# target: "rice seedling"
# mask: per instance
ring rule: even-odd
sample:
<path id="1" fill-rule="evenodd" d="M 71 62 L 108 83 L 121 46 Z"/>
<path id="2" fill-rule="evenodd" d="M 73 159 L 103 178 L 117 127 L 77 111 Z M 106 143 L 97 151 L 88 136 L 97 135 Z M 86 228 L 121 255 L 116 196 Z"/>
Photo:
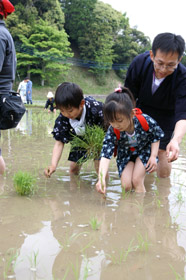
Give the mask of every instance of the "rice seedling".
<path id="1" fill-rule="evenodd" d="M 159 191 L 158 190 L 154 190 L 155 197 L 155 201 L 158 208 L 162 207 L 161 206 L 161 202 L 159 198 Z"/>
<path id="2" fill-rule="evenodd" d="M 128 256 L 131 252 L 135 252 L 138 248 L 139 247 L 135 245 L 134 247 L 133 245 L 134 239 L 132 239 L 129 244 L 128 248 L 126 250 L 122 248 L 120 251 L 118 256 L 112 255 L 108 255 L 111 259 L 112 263 L 115 264 L 121 265 L 124 262 L 126 262 Z"/>
<path id="3" fill-rule="evenodd" d="M 102 191 L 104 191 L 103 177 L 103 173 L 101 172 L 100 172 L 101 186 Z"/>
<path id="4" fill-rule="evenodd" d="M 55 278 L 54 274 L 52 277 L 52 280 L 66 280 L 69 272 L 69 268 L 70 270 L 69 266 L 68 266 L 63 277 L 63 278 L 58 279 L 60 278 Z"/>
<path id="5" fill-rule="evenodd" d="M 19 195 L 24 196 L 32 195 L 38 190 L 38 186 L 34 183 L 36 183 L 36 179 L 35 176 L 34 176 L 28 172 L 18 171 L 18 172 L 14 174 L 13 181 L 14 186 L 15 190 Z"/>
<path id="6" fill-rule="evenodd" d="M 89 270 L 89 260 L 88 259 L 84 254 L 83 259 L 83 263 L 82 261 L 83 265 L 82 275 L 83 273 L 82 277 L 83 275 L 83 280 L 86 280 L 88 278 Z"/>
<path id="7" fill-rule="evenodd" d="M 92 217 L 89 222 L 89 224 L 90 224 L 92 229 L 94 230 L 98 230 L 101 224 L 101 222 L 99 223 L 96 217 Z"/>
<path id="8" fill-rule="evenodd" d="M 156 204 L 159 209 L 161 207 L 161 203 L 160 199 L 156 198 Z"/>
<path id="9" fill-rule="evenodd" d="M 102 147 L 103 140 L 105 135 L 104 129 L 100 127 L 95 125 L 93 126 L 88 126 L 87 124 L 86 129 L 84 136 L 80 137 L 76 135 L 72 135 L 73 138 L 71 142 L 71 149 L 72 151 L 78 148 L 78 150 L 86 151 L 86 154 L 78 161 L 80 164 L 88 160 L 94 159 L 98 159 L 99 158 Z"/>
<path id="10" fill-rule="evenodd" d="M 19 250 L 15 250 L 14 248 L 10 248 L 7 252 L 4 258 L 3 259 L 4 265 L 3 278 L 5 279 L 10 278 L 14 276 L 14 271 L 16 264 L 17 259 L 19 255 Z"/>
<path id="11" fill-rule="evenodd" d="M 174 274 L 175 278 L 175 280 L 185 280 L 184 274 L 182 277 L 178 272 L 176 272 L 175 268 L 171 265 L 169 264 L 170 267 Z"/>
<path id="12" fill-rule="evenodd" d="M 181 188 L 180 186 L 179 191 L 176 196 L 176 201 L 181 204 L 184 202 L 184 198 L 182 192 L 182 186 Z"/>
<path id="13" fill-rule="evenodd" d="M 92 240 L 82 248 L 81 247 L 80 252 L 84 253 L 85 250 L 89 248 L 90 248 L 90 247 L 94 242 L 96 240 Z"/>
<path id="14" fill-rule="evenodd" d="M 165 222 L 165 227 L 166 229 L 170 228 L 171 224 L 172 224 L 171 219 L 172 218 L 168 217 L 166 223 Z"/>
<path id="15" fill-rule="evenodd" d="M 70 236 L 67 235 L 67 232 L 64 238 L 63 239 L 63 244 L 59 241 L 57 242 L 59 242 L 61 247 L 65 250 L 67 250 L 76 239 L 85 234 L 87 234 L 90 232 L 82 232 L 78 233 L 74 233 Z"/>
<path id="16" fill-rule="evenodd" d="M 76 263 L 75 265 L 71 263 L 72 270 L 75 278 L 73 278 L 77 280 L 81 279 L 86 280 L 88 278 L 89 266 L 89 261 L 85 255 L 83 255 L 83 259 L 81 267 L 81 270 L 79 266 L 78 260 L 77 258 Z"/>
<path id="17" fill-rule="evenodd" d="M 145 238 L 139 233 L 137 233 L 138 246 L 137 244 L 137 246 L 140 251 L 144 251 L 147 252 L 149 248 L 149 246 L 153 245 L 149 243 L 148 238 L 146 233 Z"/>
<path id="18" fill-rule="evenodd" d="M 33 251 L 31 255 L 29 257 L 30 265 L 31 265 L 30 269 L 33 271 L 36 271 L 37 269 L 38 262 L 38 258 L 39 250 L 36 251 L 38 252 Z"/>
<path id="19" fill-rule="evenodd" d="M 144 212 L 144 210 L 143 201 L 141 204 L 138 200 L 134 200 L 136 201 L 134 204 L 138 209 L 141 216 Z"/>
<path id="20" fill-rule="evenodd" d="M 75 265 L 74 265 L 71 263 L 72 270 L 74 274 L 75 280 L 79 280 L 79 267 L 78 258 Z"/>
<path id="21" fill-rule="evenodd" d="M 130 191 L 126 191 L 125 189 L 126 188 L 122 186 L 122 198 L 125 199 L 128 197 L 129 197 L 129 196 L 131 192 Z"/>

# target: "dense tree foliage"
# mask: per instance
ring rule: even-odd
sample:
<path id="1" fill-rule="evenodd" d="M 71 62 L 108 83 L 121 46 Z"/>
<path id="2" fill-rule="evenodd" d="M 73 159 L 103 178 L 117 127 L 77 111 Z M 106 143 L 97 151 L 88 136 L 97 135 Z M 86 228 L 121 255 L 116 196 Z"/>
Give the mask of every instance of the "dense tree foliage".
<path id="1" fill-rule="evenodd" d="M 43 86 L 45 81 L 49 82 L 54 81 L 56 77 L 69 69 L 69 65 L 65 63 L 67 57 L 73 57 L 69 47 L 70 44 L 67 39 L 67 35 L 64 30 L 60 30 L 47 24 L 47 22 L 40 20 L 37 25 L 35 25 L 32 31 L 32 33 L 28 38 L 24 35 L 19 36 L 22 43 L 21 48 L 17 51 L 18 67 L 21 69 L 28 67 L 26 72 L 41 76 L 41 85 Z"/>
<path id="2" fill-rule="evenodd" d="M 64 28 L 64 15 L 58 0 L 53 1 L 53 0 L 42 1 L 38 0 L 28 0 L 23 4 L 20 0 L 16 6 L 15 5 L 16 12 L 11 15 L 8 19 L 8 25 L 15 42 L 17 54 L 17 69 L 21 76 L 29 75 L 31 74 L 40 78 L 41 85 L 45 85 L 45 81 L 49 83 L 53 82 L 60 75 L 69 69 L 69 65 L 64 64 L 64 58 L 68 57 L 72 57 L 72 53 L 70 49 L 70 44 L 68 40 L 68 36 Z"/>
<path id="3" fill-rule="evenodd" d="M 118 72 L 123 78 L 123 73 L 126 73 L 125 64 L 127 68 L 127 65 L 132 61 L 134 57 L 138 55 L 138 54 L 150 49 L 151 47 L 150 39 L 149 38 L 144 36 L 142 32 L 137 30 L 137 28 L 131 28 L 129 24 L 129 20 L 126 16 L 125 13 L 122 17 L 120 24 L 120 29 L 116 37 L 113 49 L 114 49 L 115 57 L 114 61 L 118 66 L 123 63 L 123 71 L 121 68 Z"/>
<path id="4" fill-rule="evenodd" d="M 76 41 L 78 44 L 78 38 L 83 36 L 89 23 L 94 21 L 94 17 L 93 13 L 97 0 L 60 0 L 65 16 L 65 28 L 70 37 L 70 39 Z"/>
<path id="5" fill-rule="evenodd" d="M 78 44 L 80 52 L 82 58 L 90 60 L 95 61 L 96 65 L 91 66 L 91 71 L 95 73 L 99 79 L 103 82 L 105 72 L 110 68 L 111 70 L 115 54 L 113 50 L 114 38 L 115 34 L 119 28 L 121 15 L 120 13 L 112 9 L 110 5 L 105 4 L 101 2 L 96 3 L 96 4 L 92 14 L 93 14 L 94 21 L 90 22 L 84 32 L 83 36 L 78 38 Z"/>
<path id="6" fill-rule="evenodd" d="M 70 66 L 65 62 L 67 58 L 73 57 L 70 48 L 70 42 L 74 44 L 78 50 L 81 59 L 99 79 L 103 84 L 105 72 L 113 68 L 119 70 L 120 76 L 126 64 L 127 66 L 137 54 L 150 48 L 150 40 L 140 31 L 135 28 L 131 28 L 127 16 L 115 10 L 109 5 L 97 0 L 18 0 L 14 0 L 13 3 L 16 11 L 12 15 L 8 17 L 7 24 L 14 39 L 16 47 L 18 62 L 18 70 L 22 76 L 28 74 L 39 77 L 42 85 L 54 81 L 61 73 L 65 73 Z"/>

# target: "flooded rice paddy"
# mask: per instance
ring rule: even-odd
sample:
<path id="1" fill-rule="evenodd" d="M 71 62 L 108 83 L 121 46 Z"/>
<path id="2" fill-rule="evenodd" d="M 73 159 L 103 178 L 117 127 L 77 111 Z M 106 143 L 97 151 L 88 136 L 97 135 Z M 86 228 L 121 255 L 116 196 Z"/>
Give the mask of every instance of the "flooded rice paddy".
<path id="1" fill-rule="evenodd" d="M 96 175 L 92 163 L 84 164 L 79 177 L 69 178 L 67 156 L 70 145 L 66 145 L 57 170 L 50 179 L 46 179 L 43 174 L 44 169 L 50 162 L 54 142 L 51 133 L 55 119 L 56 118 L 40 109 L 29 108 L 17 128 L 1 132 L 1 143 L 2 153 L 7 166 L 6 174 L 0 180 L 0 279 L 35 280 L 60 280 L 64 279 L 73 280 L 136 280 L 185 279 L 186 273 L 186 150 L 185 140 L 182 144 L 180 157 L 173 165 L 171 177 L 166 179 L 159 179 L 154 175 L 147 175 L 145 181 L 147 191 L 144 195 L 132 193 L 128 195 L 122 192 L 114 160 L 110 169 L 110 178 L 106 198 L 95 191 Z M 18 195 L 15 191 L 13 185 L 13 175 L 20 170 L 30 172 L 37 176 L 38 191 L 33 196 L 27 197 Z"/>

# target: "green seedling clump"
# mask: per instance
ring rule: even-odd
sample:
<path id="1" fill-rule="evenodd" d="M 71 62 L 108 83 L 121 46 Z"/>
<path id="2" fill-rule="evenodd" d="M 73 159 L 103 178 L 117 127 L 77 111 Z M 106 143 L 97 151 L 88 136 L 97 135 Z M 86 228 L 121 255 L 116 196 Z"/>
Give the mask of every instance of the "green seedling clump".
<path id="1" fill-rule="evenodd" d="M 81 137 L 80 137 L 76 135 L 73 135 L 73 138 L 71 142 L 71 149 L 72 151 L 78 148 L 78 150 L 86 151 L 86 152 L 85 156 L 80 159 L 79 162 L 80 164 L 88 160 L 95 159 L 99 159 L 100 154 L 102 147 L 103 140 L 105 135 L 104 129 L 96 125 L 92 126 L 87 126 L 89 125 L 86 126 L 85 135 Z"/>
<path id="2" fill-rule="evenodd" d="M 92 229 L 94 230 L 98 230 L 101 224 L 101 222 L 99 223 L 96 217 L 92 217 L 89 222 L 89 224 L 90 224 Z"/>
<path id="3" fill-rule="evenodd" d="M 26 172 L 18 171 L 18 172 L 14 174 L 13 181 L 14 187 L 17 193 L 23 196 L 26 196 L 34 194 L 37 191 L 38 187 L 35 183 L 36 183 L 36 179 L 33 175 L 28 172 Z"/>

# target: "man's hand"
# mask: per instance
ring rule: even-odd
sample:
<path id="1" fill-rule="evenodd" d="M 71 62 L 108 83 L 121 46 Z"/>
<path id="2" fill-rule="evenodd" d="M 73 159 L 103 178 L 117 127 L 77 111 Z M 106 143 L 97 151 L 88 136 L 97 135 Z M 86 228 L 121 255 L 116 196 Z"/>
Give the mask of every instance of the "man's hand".
<path id="1" fill-rule="evenodd" d="M 178 159 L 180 149 L 179 146 L 178 142 L 176 140 L 172 139 L 169 143 L 166 148 L 166 155 L 169 163 Z"/>

